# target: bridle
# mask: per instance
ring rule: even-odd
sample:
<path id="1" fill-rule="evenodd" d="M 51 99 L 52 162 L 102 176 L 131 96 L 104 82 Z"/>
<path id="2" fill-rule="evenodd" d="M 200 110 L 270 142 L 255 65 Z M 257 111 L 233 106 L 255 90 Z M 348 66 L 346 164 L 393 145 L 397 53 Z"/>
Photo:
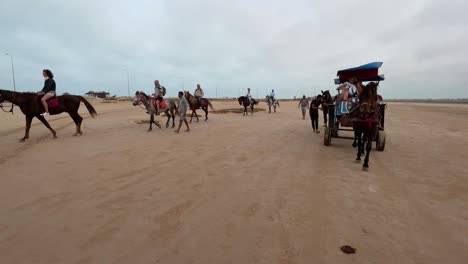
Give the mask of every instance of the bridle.
<path id="1" fill-rule="evenodd" d="M 135 97 L 137 98 L 134 101 L 134 105 L 140 107 L 142 109 L 146 110 L 146 108 L 141 106 L 143 104 L 144 104 L 142 100 L 142 96 L 143 98 L 142 94 L 138 93 Z"/>

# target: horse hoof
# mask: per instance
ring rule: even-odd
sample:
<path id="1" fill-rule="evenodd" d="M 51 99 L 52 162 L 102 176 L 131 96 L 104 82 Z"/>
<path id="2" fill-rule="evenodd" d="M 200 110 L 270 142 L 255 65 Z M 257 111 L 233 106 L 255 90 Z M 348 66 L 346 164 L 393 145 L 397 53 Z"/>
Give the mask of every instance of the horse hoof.
<path id="1" fill-rule="evenodd" d="M 363 166 L 363 168 L 367 169 L 368 167 L 369 169 L 369 165 L 366 163 L 364 163 Z"/>
<path id="2" fill-rule="evenodd" d="M 58 138 L 55 134 L 53 137 L 53 139 L 57 139 Z"/>
<path id="3" fill-rule="evenodd" d="M 356 148 L 357 146 L 356 142 L 355 144 L 354 142 L 352 145 L 353 148 Z"/>
<path id="4" fill-rule="evenodd" d="M 21 143 L 25 142 L 25 139 L 21 139 L 20 138 L 19 143 Z"/>
<path id="5" fill-rule="evenodd" d="M 356 162 L 360 163 L 361 159 L 359 156 L 357 159 L 356 157 Z"/>
<path id="6" fill-rule="evenodd" d="M 151 132 L 152 130 L 153 129 L 148 129 L 147 132 Z"/>

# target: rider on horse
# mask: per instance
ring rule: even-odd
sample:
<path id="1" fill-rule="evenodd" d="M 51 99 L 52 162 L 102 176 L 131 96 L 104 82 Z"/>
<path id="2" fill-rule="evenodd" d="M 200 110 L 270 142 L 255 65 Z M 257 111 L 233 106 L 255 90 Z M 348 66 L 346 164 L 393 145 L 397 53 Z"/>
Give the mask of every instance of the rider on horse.
<path id="1" fill-rule="evenodd" d="M 202 98 L 204 95 L 204 93 L 202 89 L 201 88 L 200 84 L 197 84 L 197 87 L 195 91 L 194 90 L 194 95 L 198 103 L 199 107 L 202 107 Z"/>
<path id="2" fill-rule="evenodd" d="M 41 114 L 41 116 L 45 116 L 49 115 L 49 112 L 47 100 L 51 99 L 51 98 L 55 97 L 56 93 L 56 84 L 53 78 L 54 78 L 53 73 L 49 70 L 44 68 L 43 72 L 43 76 L 45 79 L 45 83 L 43 88 L 38 94 L 44 96 L 40 99 L 44 107 L 45 111 L 45 112 Z"/>
<path id="3" fill-rule="evenodd" d="M 154 95 L 156 99 L 156 115 L 159 115 L 160 111 L 160 104 L 163 100 L 163 95 L 164 97 L 166 93 L 166 89 L 165 87 L 160 85 L 159 80 L 155 80 L 154 82 L 155 86 L 155 91 Z"/>
<path id="4" fill-rule="evenodd" d="M 250 91 L 251 91 L 249 87 L 247 90 L 247 95 L 246 96 L 249 100 L 251 105 L 252 103 L 253 105 L 253 101 Z"/>
<path id="5" fill-rule="evenodd" d="M 274 103 L 275 97 L 275 92 L 273 88 L 270 94 L 270 97 Z"/>

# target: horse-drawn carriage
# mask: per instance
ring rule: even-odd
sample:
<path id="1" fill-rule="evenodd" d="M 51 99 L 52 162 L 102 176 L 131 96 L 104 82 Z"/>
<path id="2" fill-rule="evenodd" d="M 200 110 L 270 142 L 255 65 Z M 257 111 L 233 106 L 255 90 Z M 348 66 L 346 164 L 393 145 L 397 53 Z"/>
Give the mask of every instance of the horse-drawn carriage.
<path id="1" fill-rule="evenodd" d="M 324 94 L 324 112 L 325 122 L 324 145 L 329 146 L 332 138 L 347 138 L 354 139 L 353 147 L 356 147 L 356 134 L 352 137 L 341 136 L 339 131 L 351 131 L 355 132 L 355 125 L 356 121 L 349 118 L 351 112 L 359 111 L 360 102 L 357 96 L 348 101 L 341 100 L 341 94 L 337 94 L 333 99 L 327 90 Z M 378 75 L 378 69 L 382 66 L 383 62 L 375 62 L 353 68 L 338 71 L 337 76 L 339 77 L 335 79 L 335 84 L 339 85 L 347 81 L 351 78 L 356 78 L 361 82 L 377 82 L 378 86 L 379 82 L 384 80 L 384 75 Z M 386 137 L 384 129 L 385 125 L 385 114 L 386 104 L 382 102 L 382 97 L 376 93 L 376 111 L 378 111 L 375 127 L 375 133 L 372 137 L 372 141 L 376 141 L 376 148 L 379 152 L 384 150 Z M 328 116 L 328 123 L 327 120 L 327 114 Z M 361 120 L 365 122 L 367 120 Z M 377 91 L 377 86 L 375 88 Z"/>

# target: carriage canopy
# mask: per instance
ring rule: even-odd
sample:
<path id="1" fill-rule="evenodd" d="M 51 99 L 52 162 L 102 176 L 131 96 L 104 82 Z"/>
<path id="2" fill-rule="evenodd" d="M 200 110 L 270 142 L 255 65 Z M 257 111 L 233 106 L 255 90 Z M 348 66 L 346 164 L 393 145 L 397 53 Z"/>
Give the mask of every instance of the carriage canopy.
<path id="1" fill-rule="evenodd" d="M 353 77 L 357 77 L 362 81 L 381 81 L 385 79 L 383 74 L 379 75 L 378 70 L 382 66 L 383 62 L 373 62 L 361 66 L 342 70 L 338 71 L 337 74 L 338 78 L 334 80 L 336 84 L 340 84 L 346 82 L 349 78 Z"/>

